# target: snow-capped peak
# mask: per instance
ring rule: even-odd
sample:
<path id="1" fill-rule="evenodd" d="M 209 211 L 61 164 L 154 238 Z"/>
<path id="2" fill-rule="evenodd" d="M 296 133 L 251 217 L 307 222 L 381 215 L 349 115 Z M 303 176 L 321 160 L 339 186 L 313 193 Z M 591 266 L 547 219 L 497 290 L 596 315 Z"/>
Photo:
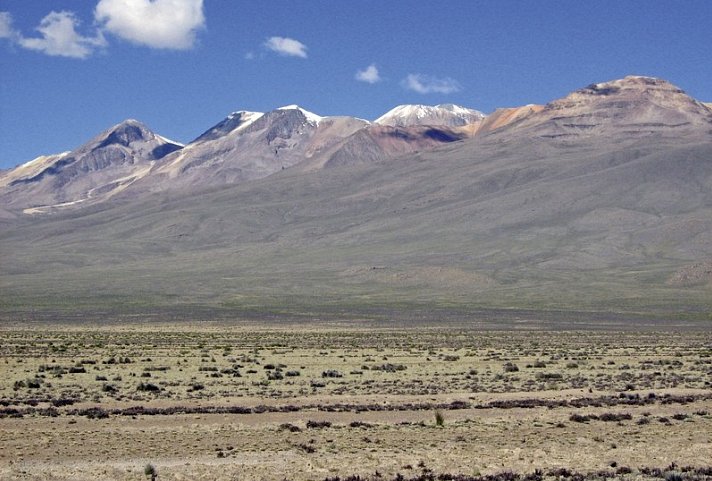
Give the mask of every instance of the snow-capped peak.
<path id="1" fill-rule="evenodd" d="M 375 124 L 394 126 L 427 125 L 459 126 L 481 120 L 486 116 L 481 112 L 452 104 L 444 104 L 433 106 L 414 104 L 408 104 L 404 105 L 399 105 L 374 121 Z"/>
<path id="2" fill-rule="evenodd" d="M 295 104 L 285 106 L 281 107 L 275 110 L 298 110 L 306 117 L 307 121 L 313 124 L 317 125 L 325 118 L 320 116 L 306 110 L 302 108 Z"/>
<path id="3" fill-rule="evenodd" d="M 231 113 L 228 117 L 229 120 L 232 120 L 236 118 L 240 118 L 240 123 L 238 127 L 233 130 L 233 132 L 237 132 L 244 129 L 253 123 L 265 114 L 261 112 L 243 111 L 237 111 Z"/>

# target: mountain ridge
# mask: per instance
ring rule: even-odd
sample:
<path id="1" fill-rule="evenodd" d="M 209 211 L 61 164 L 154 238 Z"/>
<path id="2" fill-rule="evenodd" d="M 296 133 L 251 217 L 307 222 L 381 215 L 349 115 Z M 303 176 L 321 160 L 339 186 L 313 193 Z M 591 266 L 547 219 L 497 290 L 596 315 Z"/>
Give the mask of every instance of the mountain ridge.
<path id="1" fill-rule="evenodd" d="M 214 306 L 242 313 L 367 316 L 375 312 L 407 312 L 416 317 L 452 312 L 456 315 L 490 309 L 627 313 L 657 319 L 691 319 L 708 323 L 712 305 L 708 265 L 712 258 L 712 111 L 672 85 L 634 76 L 614 83 L 593 84 L 545 105 L 499 110 L 474 127 L 383 126 L 345 117 L 325 117 L 314 126 L 297 108 L 265 114 L 231 138 L 229 125 L 215 135 L 145 165 L 151 171 L 106 201 L 71 209 L 54 209 L 52 215 L 7 217 L 12 213 L 1 210 L 0 309 L 58 309 L 71 299 L 72 306 L 121 312 L 126 305 L 144 307 Z M 213 173 L 263 162 L 273 173 L 238 182 L 189 183 L 177 188 L 151 188 L 157 180 L 174 185 L 165 171 L 183 164 L 175 159 L 205 143 L 208 156 L 218 144 L 235 153 L 225 162 L 209 156 L 203 166 L 216 161 Z M 297 162 L 284 169 L 277 162 L 283 154 Z M 420 144 L 436 137 L 437 145 Z"/>
<path id="2" fill-rule="evenodd" d="M 153 162 L 150 168 L 131 173 L 119 172 L 115 178 L 104 178 L 104 186 L 93 183 L 83 192 L 80 188 L 69 195 L 65 192 L 29 196 L 15 190 L 10 194 L 1 192 L 16 184 L 31 182 L 26 173 L 37 171 L 35 175 L 47 175 L 60 171 L 69 160 L 62 154 L 42 156 L 0 174 L 0 197 L 11 210 L 21 208 L 33 214 L 101 202 L 135 183 L 147 191 L 235 183 L 271 175 L 280 170 L 304 163 L 301 168 L 312 169 L 347 162 L 377 161 L 474 137 L 481 137 L 512 129 L 520 130 L 522 136 L 535 129 L 539 135 L 574 139 L 584 135 L 605 134 L 607 129 L 628 129 L 629 135 L 652 135 L 661 128 L 677 130 L 676 136 L 690 124 L 712 115 L 710 106 L 686 96 L 685 92 L 664 80 L 652 77 L 630 76 L 624 78 L 590 85 L 547 104 L 498 109 L 487 116 L 476 110 L 449 104 L 430 106 L 415 104 L 398 105 L 371 123 L 351 117 L 322 117 L 295 105 L 284 106 L 267 113 L 243 111 L 233 112 L 185 146 L 150 132 L 163 145 L 155 152 L 137 154 L 139 163 L 145 158 Z M 251 142 L 244 140 L 256 129 L 266 128 L 265 123 L 279 116 L 293 116 L 290 126 L 272 126 L 265 136 Z M 608 104 L 629 114 L 637 111 L 638 122 L 621 123 L 621 116 L 615 113 L 608 118 L 592 110 L 598 103 L 602 112 L 609 112 Z M 132 118 L 104 132 L 124 126 L 123 137 L 129 141 L 130 128 L 147 130 L 144 125 Z M 115 132 L 114 137 L 105 139 L 106 145 L 95 145 L 98 149 L 113 144 L 128 146 Z M 291 138 L 299 124 L 305 122 L 310 127 L 302 126 L 306 131 Z M 666 110 L 667 120 L 661 123 L 660 110 Z M 654 123 L 645 118 L 653 109 Z M 322 121 L 329 123 L 329 128 L 319 128 Z M 215 167 L 214 173 L 207 170 L 208 165 Z M 381 129 L 377 126 L 390 127 L 396 130 Z"/>

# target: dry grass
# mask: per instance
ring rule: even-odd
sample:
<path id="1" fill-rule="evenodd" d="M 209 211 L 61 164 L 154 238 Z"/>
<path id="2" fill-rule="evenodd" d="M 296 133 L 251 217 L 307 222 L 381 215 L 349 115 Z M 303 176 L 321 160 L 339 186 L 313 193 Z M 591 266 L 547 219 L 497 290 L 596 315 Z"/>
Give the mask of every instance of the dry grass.
<path id="1" fill-rule="evenodd" d="M 0 452 L 0 479 L 142 479 L 145 464 L 155 464 L 161 479 L 317 479 L 354 474 L 419 475 L 419 463 L 438 473 L 493 474 L 507 469 L 523 473 L 564 467 L 589 474 L 614 464 L 629 467 L 709 464 L 712 400 L 712 333 L 546 333 L 482 332 L 450 329 L 386 330 L 250 330 L 235 328 L 180 330 L 176 327 L 159 331 L 114 329 L 3 330 L 0 334 L 0 402 L 2 445 Z M 436 409 L 443 417 L 442 427 L 437 424 Z"/>

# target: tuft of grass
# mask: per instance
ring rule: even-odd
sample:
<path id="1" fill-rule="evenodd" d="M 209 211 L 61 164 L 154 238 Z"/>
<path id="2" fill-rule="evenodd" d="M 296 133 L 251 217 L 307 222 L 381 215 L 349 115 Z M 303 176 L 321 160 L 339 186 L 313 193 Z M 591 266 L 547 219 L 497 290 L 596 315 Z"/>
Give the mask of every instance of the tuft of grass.
<path id="1" fill-rule="evenodd" d="M 435 414 L 435 422 L 436 426 L 441 427 L 445 426 L 444 425 L 445 420 L 442 411 L 436 409 Z"/>

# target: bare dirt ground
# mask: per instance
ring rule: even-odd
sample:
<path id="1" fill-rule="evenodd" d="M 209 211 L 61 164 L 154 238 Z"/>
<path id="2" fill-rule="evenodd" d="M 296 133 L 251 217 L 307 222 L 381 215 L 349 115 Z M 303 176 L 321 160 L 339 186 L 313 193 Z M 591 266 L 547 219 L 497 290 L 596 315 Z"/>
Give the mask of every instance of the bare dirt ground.
<path id="1" fill-rule="evenodd" d="M 354 475 L 377 479 L 438 479 L 444 472 L 464 476 L 499 475 L 509 471 L 565 480 L 572 470 L 588 476 L 675 481 L 710 479 L 712 460 L 712 332 L 484 332 L 460 329 L 331 329 L 322 326 L 297 329 L 251 329 L 223 326 L 206 329 L 176 325 L 157 329 L 131 325 L 99 329 L 0 329 L 0 480 L 145 480 L 145 465 L 155 466 L 159 479 L 176 480 L 317 480 Z"/>

